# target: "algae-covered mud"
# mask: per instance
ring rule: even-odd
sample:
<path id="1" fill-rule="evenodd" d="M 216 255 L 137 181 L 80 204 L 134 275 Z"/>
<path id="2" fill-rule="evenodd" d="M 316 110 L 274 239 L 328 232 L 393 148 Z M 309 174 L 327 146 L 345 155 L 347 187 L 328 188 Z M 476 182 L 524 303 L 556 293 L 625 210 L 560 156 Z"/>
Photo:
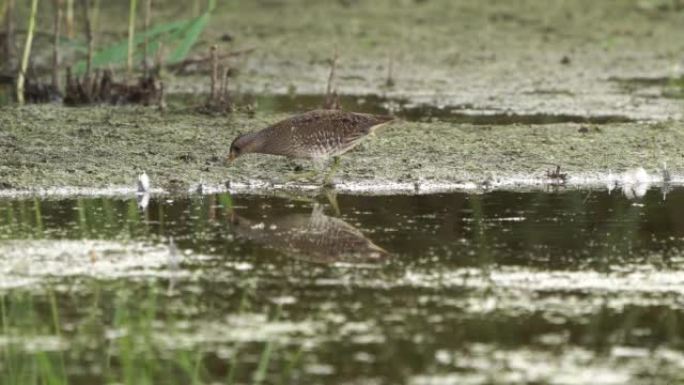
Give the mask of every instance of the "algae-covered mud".
<path id="1" fill-rule="evenodd" d="M 235 60 L 245 74 L 238 81 L 243 89 L 268 93 L 323 93 L 331 59 L 336 46 L 339 50 L 338 89 L 343 94 L 380 94 L 406 98 L 417 103 L 468 106 L 481 111 L 555 114 L 618 115 L 639 119 L 682 118 L 681 91 L 665 92 L 659 87 L 640 87 L 632 93 L 621 92 L 621 84 L 642 80 L 678 78 L 683 73 L 684 31 L 684 12 L 678 2 L 666 0 L 633 0 L 610 2 L 553 0 L 549 1 L 525 0 L 516 2 L 451 0 L 307 1 L 220 2 L 206 35 L 211 43 L 229 35 L 231 43 L 221 43 L 233 48 L 256 48 L 252 54 Z M 175 81 L 175 90 L 197 90 L 199 84 L 192 78 Z M 181 12 L 182 5 L 170 6 L 163 13 Z M 388 72 L 393 80 L 388 88 Z"/>
<path id="2" fill-rule="evenodd" d="M 223 194 L 185 197 L 152 196 L 144 206 L 134 198 L 95 198 L 58 200 L 0 199 L 0 374 L 3 384 L 177 383 L 438 384 L 674 384 L 684 380 L 682 307 L 684 254 L 682 214 L 684 191 L 651 189 L 638 201 L 621 194 L 593 191 L 456 193 L 416 196 L 332 196 L 313 199 Z"/>
<path id="3" fill-rule="evenodd" d="M 106 188 L 115 187 L 129 192 L 134 190 L 137 176 L 143 169 L 151 177 L 153 187 L 169 191 L 195 190 L 200 184 L 215 188 L 249 190 L 275 188 L 302 188 L 319 185 L 322 177 L 309 181 L 300 179 L 301 170 L 317 169 L 310 161 L 291 161 L 281 157 L 261 155 L 248 155 L 229 165 L 226 160 L 231 141 L 241 132 L 261 128 L 286 116 L 279 112 L 262 112 L 253 117 L 239 113 L 226 117 L 214 117 L 176 112 L 161 113 L 150 108 L 112 107 L 68 109 L 52 106 L 32 106 L 23 108 L 3 108 L 0 117 L 0 148 L 3 154 L 0 164 L 0 185 L 9 196 L 16 192 L 39 192 L 61 187 Z M 341 190 L 400 190 L 407 192 L 441 186 L 445 189 L 474 187 L 521 186 L 563 182 L 604 186 L 620 182 L 623 173 L 642 166 L 647 174 L 644 180 L 630 180 L 641 183 L 663 182 L 665 170 L 674 184 L 682 181 L 684 137 L 679 122 L 590 124 L 580 123 L 491 125 L 443 121 L 422 122 L 400 119 L 364 142 L 361 146 L 344 156 L 334 181 Z M 554 178 L 557 165 L 566 178 Z"/>
<path id="4" fill-rule="evenodd" d="M 548 173 L 559 167 L 566 183 L 603 185 L 630 169 L 643 166 L 651 181 L 661 181 L 665 163 L 676 183 L 684 166 L 682 154 L 682 53 L 684 49 L 684 12 L 677 2 L 655 0 L 608 2 L 555 0 L 506 2 L 488 1 L 294 1 L 218 2 L 193 54 L 206 56 L 212 43 L 222 52 L 247 52 L 226 59 L 232 70 L 229 87 L 241 111 L 225 117 L 205 117 L 191 107 L 204 101 L 209 88 L 208 69 L 198 64 L 185 72 L 163 71 L 170 106 L 164 114 L 153 108 L 87 107 L 67 110 L 57 106 L 5 107 L 0 112 L 0 189 L 33 193 L 58 188 L 130 188 L 141 169 L 149 173 L 156 188 L 185 191 L 201 184 L 221 189 L 228 182 L 244 190 L 285 186 L 302 189 L 307 183 L 293 183 L 292 171 L 311 166 L 269 157 L 246 157 L 228 168 L 223 161 L 232 139 L 240 132 L 258 129 L 289 115 L 322 105 L 331 61 L 337 49 L 336 75 L 332 85 L 340 95 L 344 109 L 393 114 L 402 119 L 346 157 L 335 181 L 341 189 L 359 191 L 370 185 L 384 191 L 430 190 L 433 185 L 448 189 L 485 185 L 489 187 L 549 183 Z M 126 32 L 127 5 L 116 2 L 102 2 L 97 29 L 98 48 L 119 40 Z M 173 20 L 191 11 L 185 2 L 161 1 L 154 4 L 153 21 Z M 38 67 L 49 65 L 48 39 L 37 38 L 33 59 Z M 39 12 L 38 25 L 47 28 L 52 19 Z M 66 55 L 66 64 L 76 59 Z"/>

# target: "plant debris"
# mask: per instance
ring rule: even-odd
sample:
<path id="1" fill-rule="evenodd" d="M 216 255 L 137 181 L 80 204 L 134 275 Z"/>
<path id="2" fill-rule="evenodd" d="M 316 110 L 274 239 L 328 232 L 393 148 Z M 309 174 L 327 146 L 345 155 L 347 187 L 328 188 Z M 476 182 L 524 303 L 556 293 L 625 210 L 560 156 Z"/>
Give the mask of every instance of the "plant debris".
<path id="1" fill-rule="evenodd" d="M 338 95 L 335 86 L 336 69 L 338 58 L 338 53 L 337 48 L 331 61 L 331 67 L 328 79 L 326 90 L 326 94 L 322 108 L 326 109 L 342 109 L 339 96 Z"/>
<path id="2" fill-rule="evenodd" d="M 546 177 L 552 181 L 552 183 L 560 184 L 564 184 L 566 183 L 568 178 L 568 174 L 567 173 L 563 173 L 562 174 L 560 165 L 557 165 L 555 169 L 556 170 L 548 170 L 546 173 Z"/>
<path id="3" fill-rule="evenodd" d="M 114 105 L 129 104 L 154 105 L 162 103 L 163 85 L 157 76 L 153 74 L 139 77 L 138 82 L 133 84 L 114 82 L 112 70 L 96 71 L 94 77 L 84 76 L 80 78 L 72 76 L 71 70 L 68 67 L 66 78 L 66 90 L 64 99 L 64 103 L 70 106 L 96 104 L 101 103 Z"/>
<path id="4" fill-rule="evenodd" d="M 228 79 L 232 74 L 231 68 L 225 65 L 219 63 L 218 47 L 214 44 L 210 50 L 211 61 L 210 90 L 210 94 L 205 103 L 198 108 L 198 112 L 207 113 L 227 114 L 234 111 L 234 105 L 228 87 L 229 83 Z"/>

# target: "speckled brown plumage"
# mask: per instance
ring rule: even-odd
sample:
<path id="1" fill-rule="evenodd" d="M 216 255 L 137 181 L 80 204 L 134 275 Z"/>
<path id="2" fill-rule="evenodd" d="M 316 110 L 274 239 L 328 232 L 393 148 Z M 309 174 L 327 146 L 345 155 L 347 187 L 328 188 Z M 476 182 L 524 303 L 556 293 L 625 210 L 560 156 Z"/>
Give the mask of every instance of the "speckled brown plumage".
<path id="1" fill-rule="evenodd" d="M 313 110 L 281 121 L 259 131 L 242 135 L 236 138 L 231 145 L 230 154 L 230 160 L 247 153 L 258 153 L 278 155 L 294 158 L 303 158 L 320 159 L 343 154 L 355 146 L 376 128 L 391 121 L 393 117 L 349 112 L 338 110 Z"/>

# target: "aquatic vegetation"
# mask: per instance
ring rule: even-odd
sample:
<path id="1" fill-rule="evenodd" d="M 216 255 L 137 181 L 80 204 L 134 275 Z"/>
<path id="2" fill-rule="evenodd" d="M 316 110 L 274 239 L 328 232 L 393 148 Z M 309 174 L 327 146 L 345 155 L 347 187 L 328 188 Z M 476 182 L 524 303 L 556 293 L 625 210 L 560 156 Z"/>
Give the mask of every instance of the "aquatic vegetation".
<path id="1" fill-rule="evenodd" d="M 127 66 L 132 66 L 134 62 L 142 59 L 144 55 L 155 56 L 159 47 L 164 46 L 169 54 L 165 56 L 164 62 L 169 64 L 181 62 L 185 59 L 207 24 L 215 5 L 215 0 L 210 1 L 206 11 L 199 16 L 195 18 L 152 25 L 148 30 L 135 33 L 131 26 L 135 19 L 136 5 L 134 0 L 132 0 L 129 16 L 129 35 L 127 39 L 99 49 L 92 57 L 92 64 L 93 68 L 105 67 L 109 65 L 131 62 Z M 86 72 L 87 60 L 81 60 L 72 67 L 75 74 Z"/>
<path id="2" fill-rule="evenodd" d="M 138 11 L 137 0 L 131 0 L 128 17 L 128 36 L 126 40 L 113 43 L 98 50 L 95 46 L 95 32 L 93 25 L 99 14 L 99 1 L 92 3 L 88 0 L 79 3 L 84 19 L 86 45 L 82 44 L 73 39 L 68 40 L 61 47 L 67 47 L 76 52 L 86 52 L 86 57 L 72 65 L 67 65 L 67 83 L 65 91 L 65 103 L 73 105 L 99 103 L 104 102 L 116 104 L 124 102 L 150 104 L 150 100 L 157 100 L 163 92 L 156 84 L 160 82 L 159 71 L 163 65 L 180 63 L 185 59 L 209 21 L 211 13 L 215 7 L 215 1 L 210 1 L 205 12 L 192 19 L 149 25 L 149 15 L 151 11 L 151 3 L 147 1 L 144 8 L 145 14 L 145 31 L 135 33 L 135 17 Z M 15 95 L 19 104 L 23 104 L 25 100 L 34 103 L 61 101 L 62 96 L 58 80 L 62 66 L 60 45 L 62 41 L 61 28 L 62 2 L 55 0 L 53 8 L 55 14 L 53 26 L 51 80 L 50 84 L 40 83 L 34 71 L 31 78 L 27 76 L 38 7 L 38 2 L 32 2 L 29 15 L 28 31 L 21 61 L 17 71 Z M 134 63 L 143 61 L 144 75 L 138 84 L 131 85 L 126 81 L 115 84 L 111 68 L 126 62 L 127 79 L 134 74 Z M 7 37 L 3 44 L 8 55 L 7 64 L 13 60 L 10 50 L 14 43 L 12 16 L 13 6 L 8 6 Z M 74 8 L 73 0 L 66 3 L 67 13 L 67 35 L 73 37 L 72 23 Z M 155 72 L 148 72 L 149 66 L 148 59 L 150 55 L 158 57 Z M 153 93 L 154 98 L 137 95 L 135 93 Z M 163 57 L 157 53 L 162 45 L 166 53 Z M 101 68 L 108 71 L 97 73 Z"/>
<path id="3" fill-rule="evenodd" d="M 163 292 L 153 285 L 141 290 L 130 290 L 122 286 L 117 287 L 117 293 L 112 296 L 99 283 L 93 282 L 87 285 L 96 294 L 81 298 L 83 319 L 77 324 L 69 326 L 60 312 L 64 310 L 71 312 L 75 304 L 51 287 L 41 294 L 0 295 L 0 309 L 2 317 L 0 345 L 2 361 L 0 368 L 3 384 L 70 384 L 86 382 L 93 378 L 123 384 L 156 383 L 161 381 L 171 384 L 199 384 L 211 382 L 209 374 L 218 362 L 230 367 L 226 374 L 228 382 L 253 378 L 256 383 L 275 375 L 289 377 L 286 369 L 281 373 L 269 373 L 269 360 L 275 349 L 280 349 L 273 340 L 255 344 L 247 350 L 245 342 L 227 342 L 235 353 L 218 361 L 203 351 L 203 342 L 185 344 L 182 340 L 185 329 L 183 315 L 161 314 L 161 306 L 168 302 Z M 264 347 L 257 365 L 250 361 L 241 361 L 240 351 L 259 351 L 259 344 Z M 270 322 L 277 322 L 277 310 L 274 321 L 260 320 L 262 328 L 267 328 Z M 42 308 L 47 305 L 48 313 L 43 317 Z M 244 309 L 249 302 L 242 301 L 240 307 Z M 296 366 L 297 362 L 293 359 L 290 366 Z"/>

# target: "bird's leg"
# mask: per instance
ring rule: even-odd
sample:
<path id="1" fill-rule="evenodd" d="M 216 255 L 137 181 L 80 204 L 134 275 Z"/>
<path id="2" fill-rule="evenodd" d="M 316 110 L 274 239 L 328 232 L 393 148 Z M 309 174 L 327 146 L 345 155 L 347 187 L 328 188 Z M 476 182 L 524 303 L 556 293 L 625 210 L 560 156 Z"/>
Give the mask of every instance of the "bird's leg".
<path id="1" fill-rule="evenodd" d="M 318 174 L 316 171 L 312 170 L 298 173 L 294 173 L 289 176 L 289 181 L 294 182 L 312 181 Z"/>
<path id="2" fill-rule="evenodd" d="M 294 166 L 294 172 L 288 176 L 288 181 L 310 181 L 319 174 L 314 170 L 304 171 L 302 166 L 298 164 L 293 162 Z"/>
<path id="3" fill-rule="evenodd" d="M 335 186 L 332 182 L 332 178 L 339 167 L 340 163 L 340 159 L 337 155 L 333 157 L 333 162 L 328 172 L 324 178 L 323 181 L 323 185 L 326 186 Z"/>

